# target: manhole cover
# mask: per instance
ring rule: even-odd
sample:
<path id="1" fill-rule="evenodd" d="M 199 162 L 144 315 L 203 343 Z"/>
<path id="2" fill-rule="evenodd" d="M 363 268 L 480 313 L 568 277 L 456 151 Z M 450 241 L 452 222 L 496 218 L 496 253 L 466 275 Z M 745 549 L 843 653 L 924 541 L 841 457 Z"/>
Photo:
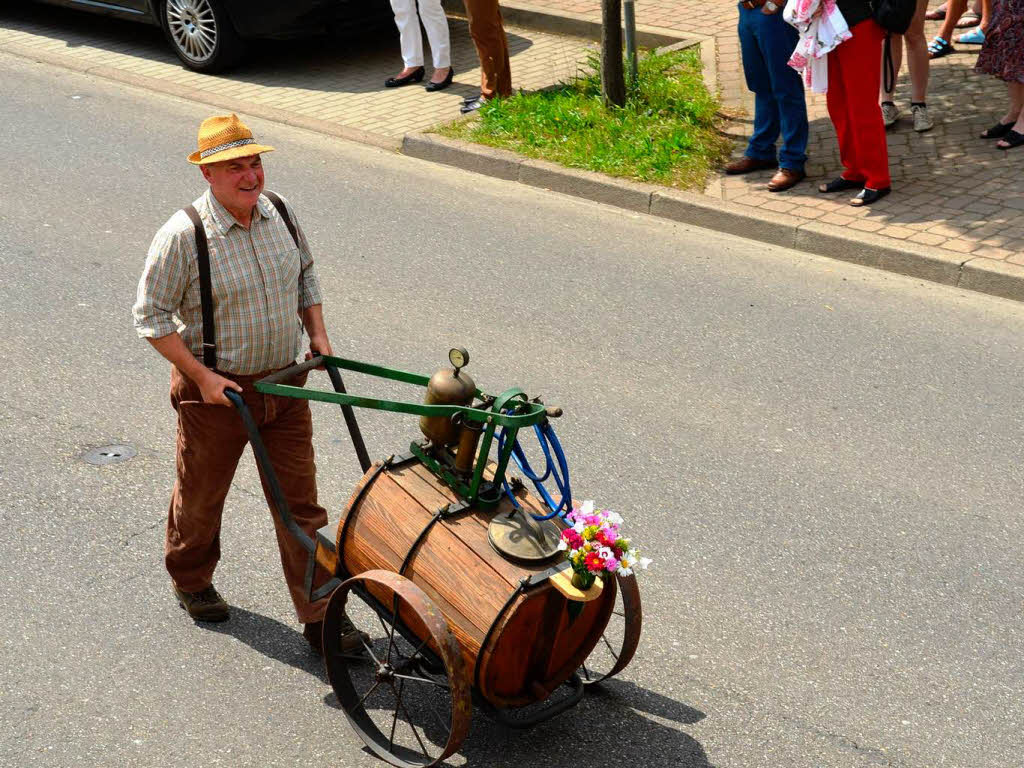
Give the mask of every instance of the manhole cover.
<path id="1" fill-rule="evenodd" d="M 98 465 L 104 465 L 122 462 L 132 458 L 137 455 L 137 451 L 131 446 L 122 444 L 108 445 L 95 448 L 83 455 L 82 459 L 88 463 Z"/>

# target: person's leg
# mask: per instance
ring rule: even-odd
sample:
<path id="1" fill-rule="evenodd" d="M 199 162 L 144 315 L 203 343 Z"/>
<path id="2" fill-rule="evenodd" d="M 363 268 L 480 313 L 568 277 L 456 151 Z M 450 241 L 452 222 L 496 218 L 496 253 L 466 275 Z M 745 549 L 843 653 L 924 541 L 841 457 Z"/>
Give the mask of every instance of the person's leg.
<path id="1" fill-rule="evenodd" d="M 745 155 L 757 160 L 776 161 L 776 143 L 780 130 L 779 108 L 773 93 L 768 63 L 762 48 L 764 26 L 760 9 L 751 10 L 739 7 L 738 31 L 741 47 L 741 56 L 747 87 L 755 96 L 755 108 L 753 132 L 749 139 Z"/>
<path id="2" fill-rule="evenodd" d="M 841 174 L 842 179 L 853 182 L 863 182 L 865 177 L 857 164 L 857 158 L 854 148 L 854 138 L 852 132 L 852 124 L 848 117 L 846 79 L 844 68 L 845 59 L 838 55 L 842 48 L 853 41 L 848 40 L 828 54 L 828 86 L 826 95 L 827 109 L 836 131 L 840 157 L 844 170 Z"/>
<path id="3" fill-rule="evenodd" d="M 1001 122 L 1008 125 L 1013 120 L 1013 126 L 1011 130 L 1019 134 L 1024 134 L 1024 83 L 1016 82 L 1008 82 L 1008 90 L 1010 101 L 1008 112 Z M 1010 146 L 1009 139 L 1005 138 L 996 143 L 998 147 L 1003 148 Z"/>
<path id="4" fill-rule="evenodd" d="M 992 0 L 980 0 L 980 21 L 979 25 L 982 31 L 987 31 L 990 22 L 992 9 Z"/>
<path id="5" fill-rule="evenodd" d="M 844 86 L 846 119 L 853 146 L 854 166 L 864 179 L 866 188 L 877 190 L 891 186 L 888 163 L 887 140 L 881 114 L 875 107 L 881 73 L 876 64 L 885 34 L 883 29 L 871 18 L 858 24 L 851 30 L 853 37 L 835 49 L 840 63 L 840 76 Z"/>
<path id="6" fill-rule="evenodd" d="M 171 402 L 178 414 L 176 457 L 177 474 L 169 509 L 165 540 L 165 564 L 174 584 L 185 592 L 198 593 L 211 585 L 214 571 L 220 555 L 219 536 L 223 506 L 246 440 L 241 421 L 232 407 L 204 403 L 197 385 L 172 366 L 171 385 Z"/>
<path id="7" fill-rule="evenodd" d="M 948 43 L 952 40 L 952 36 L 957 23 L 966 10 L 967 6 L 967 0 L 949 0 L 947 4 L 947 11 L 946 16 L 936 38 Z"/>
<path id="8" fill-rule="evenodd" d="M 919 0 L 915 14 L 904 37 L 907 53 L 907 60 L 911 83 L 911 103 L 925 103 L 927 99 L 927 93 L 930 74 L 930 66 L 927 48 L 927 39 L 925 33 L 925 15 L 928 0 Z"/>
<path id="9" fill-rule="evenodd" d="M 798 41 L 798 34 L 792 26 L 785 22 L 780 12 L 772 15 L 761 14 L 760 42 L 783 140 L 783 145 L 779 155 L 779 164 L 781 168 L 802 172 L 806 161 L 806 151 L 809 131 L 804 87 L 800 75 L 787 62 Z"/>
<path id="10" fill-rule="evenodd" d="M 432 60 L 436 76 L 437 70 L 441 70 L 441 76 L 438 80 L 442 79 L 450 66 L 450 45 L 448 21 L 439 0 L 419 0 L 419 15 L 426 33 L 431 50 Z"/>
<path id="11" fill-rule="evenodd" d="M 406 77 L 424 64 L 421 30 L 416 9 L 416 0 L 390 0 L 399 33 L 401 52 L 405 69 L 397 77 Z"/>
<path id="12" fill-rule="evenodd" d="M 892 91 L 884 91 L 884 81 L 881 89 L 880 87 L 880 101 L 883 103 L 894 103 L 895 86 L 901 69 L 903 57 L 903 35 L 895 34 L 891 34 L 891 51 L 893 67 Z M 884 64 L 884 54 L 883 56 L 883 66 Z"/>
<path id="13" fill-rule="evenodd" d="M 479 57 L 481 68 L 481 95 L 487 99 L 497 96 L 510 96 L 512 91 L 508 46 L 497 0 L 465 0 L 465 4 L 470 32 Z"/>
<path id="14" fill-rule="evenodd" d="M 308 401 L 297 398 L 269 396 L 265 420 L 260 426 L 260 435 L 265 446 L 286 503 L 294 522 L 314 541 L 317 530 L 327 524 L 328 517 L 325 509 L 317 503 L 316 471 L 312 441 L 312 422 Z M 326 599 L 310 604 L 305 586 L 305 577 L 309 554 L 284 526 L 279 514 L 275 512 L 273 517 L 284 575 L 300 622 L 305 624 L 322 620 L 326 605 Z M 268 503 L 273 509 L 274 500 L 265 474 L 261 466 L 260 477 Z"/>

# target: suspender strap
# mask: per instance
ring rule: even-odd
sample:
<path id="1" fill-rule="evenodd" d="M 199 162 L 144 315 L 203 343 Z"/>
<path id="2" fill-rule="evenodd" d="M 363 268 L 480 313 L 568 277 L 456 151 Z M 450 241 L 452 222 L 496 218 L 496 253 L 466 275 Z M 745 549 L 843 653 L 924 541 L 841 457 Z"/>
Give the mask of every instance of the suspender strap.
<path id="1" fill-rule="evenodd" d="M 216 355 L 212 286 L 210 274 L 209 249 L 205 228 L 195 207 L 191 205 L 183 209 L 194 225 L 201 294 L 203 364 L 208 368 L 215 369 L 217 360 Z M 289 215 L 283 200 L 275 193 L 265 189 L 264 194 L 270 199 L 285 223 L 297 248 L 299 244 L 297 230 Z"/>
<path id="2" fill-rule="evenodd" d="M 269 190 L 264 190 L 263 193 L 273 204 L 283 219 L 288 229 L 297 248 L 300 247 L 296 228 L 290 217 L 286 207 L 282 199 L 275 193 Z"/>
<path id="3" fill-rule="evenodd" d="M 214 323 L 213 300 L 210 274 L 209 251 L 205 228 L 195 207 L 191 205 L 184 209 L 194 226 L 197 249 L 197 259 L 199 272 L 202 316 L 203 364 L 208 368 L 213 370 L 216 366 L 215 330 Z"/>

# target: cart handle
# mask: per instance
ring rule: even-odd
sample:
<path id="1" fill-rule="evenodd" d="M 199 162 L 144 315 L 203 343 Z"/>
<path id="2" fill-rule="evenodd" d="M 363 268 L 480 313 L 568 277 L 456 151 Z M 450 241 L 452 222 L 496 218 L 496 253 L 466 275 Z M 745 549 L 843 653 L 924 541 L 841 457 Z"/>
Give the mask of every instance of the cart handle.
<path id="1" fill-rule="evenodd" d="M 250 411 L 239 393 L 230 389 L 225 389 L 224 394 L 239 412 L 248 434 L 258 464 L 261 468 L 270 489 L 274 506 L 284 526 L 308 553 L 313 554 L 317 544 L 297 525 L 289 510 L 265 446 L 260 436 L 259 431 Z"/>

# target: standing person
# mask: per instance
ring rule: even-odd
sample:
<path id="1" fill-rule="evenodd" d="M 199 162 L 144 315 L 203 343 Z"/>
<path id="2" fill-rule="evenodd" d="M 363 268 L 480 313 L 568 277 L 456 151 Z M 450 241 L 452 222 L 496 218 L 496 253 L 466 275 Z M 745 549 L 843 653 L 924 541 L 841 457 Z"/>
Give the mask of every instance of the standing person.
<path id="1" fill-rule="evenodd" d="M 295 522 L 312 538 L 328 519 L 317 499 L 311 417 L 307 400 L 258 394 L 252 386 L 257 379 L 295 363 L 304 325 L 312 349 L 327 355 L 332 351 L 323 321 L 320 288 L 308 244 L 287 203 L 272 194 L 264 195 L 263 155 L 274 148 L 256 143 L 250 130 L 233 114 L 205 119 L 198 130 L 198 149 L 187 158 L 199 167 L 209 187 L 190 207 L 174 214 L 158 231 L 149 250 L 133 308 L 135 330 L 171 363 L 170 398 L 177 415 L 176 479 L 169 506 L 165 543 L 165 562 L 178 603 L 197 621 L 227 621 L 230 608 L 211 583 L 220 554 L 219 536 L 224 502 L 248 437 L 240 417 L 224 393 L 229 389 L 240 394 L 252 412 Z M 326 600 L 311 604 L 303 584 L 308 554 L 273 515 L 285 578 L 306 639 L 319 651 Z M 363 635 L 347 624 L 344 638 L 350 648 L 360 645 Z M 202 274 L 209 271 L 208 311 L 204 312 Z M 261 478 L 269 503 L 273 505 L 261 468 Z M 204 254 L 207 270 L 201 270 L 200 254 Z"/>
<path id="2" fill-rule="evenodd" d="M 1024 0 L 1000 0 L 995 7 L 982 51 L 978 59 L 976 70 L 999 78 L 1007 82 L 1009 99 L 1008 111 L 994 126 L 981 134 L 981 138 L 999 140 L 996 146 L 1004 150 L 1024 145 Z"/>
<path id="3" fill-rule="evenodd" d="M 421 19 L 429 42 L 434 70 L 431 78 L 426 87 L 426 91 L 439 91 L 451 85 L 454 74 L 450 60 L 450 42 L 448 24 L 440 0 L 419 0 L 417 13 L 417 0 L 390 0 L 394 12 L 396 25 L 399 31 L 401 51 L 404 67 L 400 74 L 385 81 L 385 87 L 393 88 L 421 82 L 425 74 L 423 44 L 420 23 Z"/>
<path id="4" fill-rule="evenodd" d="M 885 128 L 893 126 L 899 119 L 900 111 L 894 101 L 895 82 L 901 67 L 903 56 L 903 45 L 905 41 L 911 85 L 911 107 L 915 132 L 924 132 L 930 130 L 934 124 L 928 110 L 926 99 L 930 70 L 928 50 L 924 27 L 928 0 L 918 0 L 915 13 L 905 34 L 891 33 L 891 48 L 893 71 L 891 90 L 886 91 L 884 81 L 881 92 L 881 109 Z"/>
<path id="5" fill-rule="evenodd" d="M 468 98 L 461 109 L 462 114 L 473 112 L 494 98 L 511 96 L 512 91 L 508 44 L 499 7 L 498 0 L 464 0 L 468 19 L 469 30 L 478 54 L 481 68 L 481 87 L 479 95 Z"/>
<path id="6" fill-rule="evenodd" d="M 872 16 L 873 12 L 870 0 L 837 0 L 836 5 L 847 24 L 852 37 L 829 52 L 827 57 L 828 75 L 827 106 L 830 118 L 835 126 L 844 172 L 837 178 L 818 187 L 821 193 L 831 193 L 855 189 L 861 190 L 849 203 L 854 206 L 870 205 L 891 192 L 886 135 L 881 111 L 878 107 L 878 95 L 881 83 L 881 53 L 885 32 Z"/>
<path id="7" fill-rule="evenodd" d="M 747 86 L 755 95 L 754 129 L 743 157 L 728 164 L 725 169 L 726 174 L 742 174 L 769 168 L 780 168 L 767 185 L 770 191 L 785 191 L 805 178 L 806 149 L 808 138 L 808 122 L 803 84 L 800 75 L 787 64 L 798 40 L 798 31 L 784 21 L 779 7 L 771 0 L 745 0 L 739 4 L 738 34 L 740 38 L 743 67 Z M 775 146 L 781 132 L 783 140 L 782 150 L 777 155 Z"/>

